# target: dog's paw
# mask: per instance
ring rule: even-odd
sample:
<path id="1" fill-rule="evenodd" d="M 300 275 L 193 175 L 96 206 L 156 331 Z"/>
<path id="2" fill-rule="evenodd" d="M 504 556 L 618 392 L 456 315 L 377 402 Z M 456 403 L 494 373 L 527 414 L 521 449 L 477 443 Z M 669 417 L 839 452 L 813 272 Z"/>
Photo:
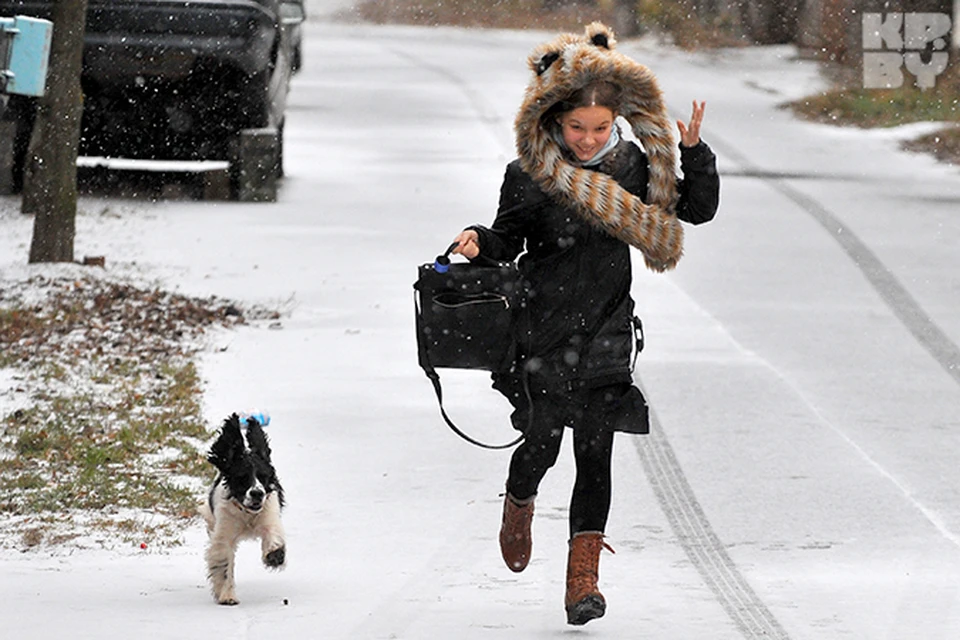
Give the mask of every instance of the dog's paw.
<path id="1" fill-rule="evenodd" d="M 263 557 L 263 561 L 267 568 L 278 569 L 283 567 L 285 562 L 285 546 L 282 546 L 268 553 Z"/>
<path id="2" fill-rule="evenodd" d="M 238 605 L 239 601 L 234 598 L 227 598 L 218 600 L 218 604 L 222 605 L 233 606 Z"/>

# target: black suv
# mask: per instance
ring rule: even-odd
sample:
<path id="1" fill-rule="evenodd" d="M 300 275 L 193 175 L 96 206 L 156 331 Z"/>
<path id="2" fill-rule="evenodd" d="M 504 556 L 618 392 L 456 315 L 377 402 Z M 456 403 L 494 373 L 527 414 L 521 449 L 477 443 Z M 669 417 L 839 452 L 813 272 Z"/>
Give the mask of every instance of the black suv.
<path id="1" fill-rule="evenodd" d="M 230 140 L 243 129 L 274 127 L 279 133 L 281 150 L 285 107 L 290 77 L 301 65 L 301 24 L 304 19 L 303 0 L 89 0 L 81 82 L 85 94 L 80 151 L 82 155 L 152 159 L 226 159 Z M 22 164 L 34 112 L 33 100 L 12 95 L 4 117 L 17 123 L 14 165 L 14 185 L 22 178 Z M 0 15 L 50 18 L 52 0 L 0 0 Z"/>

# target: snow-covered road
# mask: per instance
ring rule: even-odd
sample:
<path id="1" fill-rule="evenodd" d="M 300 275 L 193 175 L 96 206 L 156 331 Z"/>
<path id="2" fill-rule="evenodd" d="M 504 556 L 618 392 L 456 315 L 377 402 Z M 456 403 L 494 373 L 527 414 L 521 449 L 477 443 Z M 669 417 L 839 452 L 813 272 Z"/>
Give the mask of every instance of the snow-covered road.
<path id="1" fill-rule="evenodd" d="M 190 531 L 187 546 L 167 552 L 87 551 L 64 555 L 3 552 L 0 597 L 5 637 L 194 638 L 216 635 L 288 638 L 549 638 L 569 636 L 562 608 L 571 455 L 567 449 L 541 488 L 534 528 L 534 558 L 526 572 L 514 575 L 501 564 L 496 539 L 507 454 L 477 450 L 457 439 L 441 422 L 430 385 L 416 365 L 411 287 L 418 264 L 432 259 L 463 226 L 493 219 L 504 165 L 512 158 L 512 121 L 527 79 L 526 56 L 545 34 L 329 24 L 315 20 L 307 24 L 304 71 L 294 79 L 286 129 L 286 178 L 277 204 L 85 200 L 78 222 L 77 255 L 105 255 L 110 268 L 162 279 L 169 288 L 280 305 L 291 310 L 281 330 L 249 329 L 219 336 L 203 363 L 210 420 L 252 405 L 270 410 L 276 461 L 288 495 L 289 570 L 273 576 L 258 567 L 255 546 L 241 547 L 237 608 L 217 607 L 204 586 L 202 527 Z M 609 603 L 608 615 L 575 633 L 593 638 L 945 640 L 960 637 L 960 321 L 960 171 L 896 150 L 897 132 L 864 132 L 796 122 L 777 104 L 818 89 L 817 70 L 782 47 L 692 55 L 638 41 L 620 47 L 657 72 L 676 118 L 687 118 L 693 98 L 708 101 L 703 137 L 719 155 L 723 202 L 716 222 L 687 232 L 686 256 L 668 276 L 646 273 L 638 263 L 634 293 L 648 338 L 637 373 L 657 414 L 650 437 L 618 436 L 609 540 L 618 553 L 601 558 L 601 585 Z M 477 437 L 508 439 L 507 407 L 481 374 L 443 374 L 450 412 Z M 24 273 L 30 226 L 9 197 L 0 202 L 0 268 L 8 278 Z"/>

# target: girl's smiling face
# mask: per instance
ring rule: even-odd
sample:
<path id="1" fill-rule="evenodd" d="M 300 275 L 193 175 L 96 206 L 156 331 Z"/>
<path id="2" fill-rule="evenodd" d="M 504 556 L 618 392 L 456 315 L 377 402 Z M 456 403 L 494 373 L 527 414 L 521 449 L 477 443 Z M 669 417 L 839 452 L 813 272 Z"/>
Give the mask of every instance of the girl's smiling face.
<path id="1" fill-rule="evenodd" d="M 583 106 L 564 113 L 559 118 L 563 140 L 580 161 L 588 161 L 600 151 L 609 139 L 615 119 L 615 115 L 611 109 L 601 106 Z"/>

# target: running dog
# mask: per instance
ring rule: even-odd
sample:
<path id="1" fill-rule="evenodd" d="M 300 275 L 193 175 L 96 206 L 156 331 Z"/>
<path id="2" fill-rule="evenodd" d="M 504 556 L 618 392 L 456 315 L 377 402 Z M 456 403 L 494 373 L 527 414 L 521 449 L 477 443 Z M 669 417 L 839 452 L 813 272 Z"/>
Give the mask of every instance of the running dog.
<path id="1" fill-rule="evenodd" d="M 216 440 L 210 449 L 206 459 L 219 470 L 205 503 L 200 506 L 200 512 L 206 522 L 210 539 L 206 555 L 208 575 L 214 597 L 220 605 L 237 605 L 234 573 L 236 548 L 242 539 L 260 539 L 262 560 L 267 569 L 281 570 L 286 566 L 286 547 L 280 514 L 284 503 L 283 491 L 271 461 L 271 450 L 261 424 L 256 418 L 246 418 L 244 426 L 236 413 L 225 420 Z"/>

